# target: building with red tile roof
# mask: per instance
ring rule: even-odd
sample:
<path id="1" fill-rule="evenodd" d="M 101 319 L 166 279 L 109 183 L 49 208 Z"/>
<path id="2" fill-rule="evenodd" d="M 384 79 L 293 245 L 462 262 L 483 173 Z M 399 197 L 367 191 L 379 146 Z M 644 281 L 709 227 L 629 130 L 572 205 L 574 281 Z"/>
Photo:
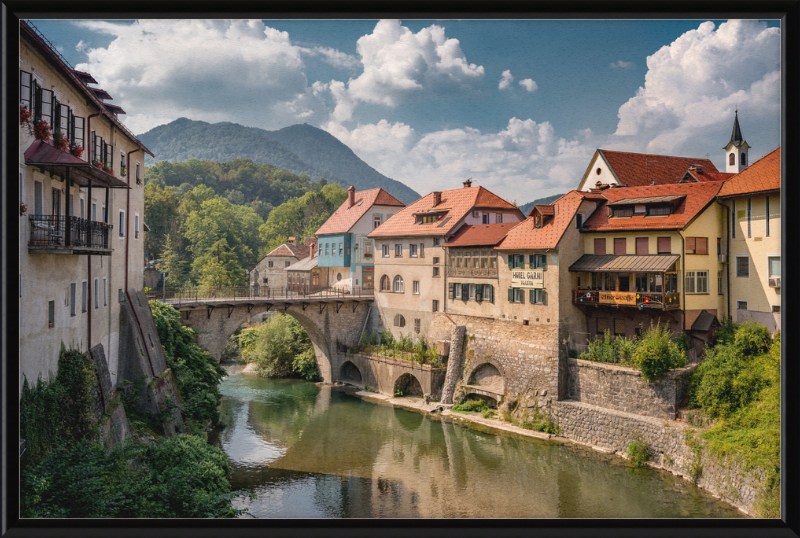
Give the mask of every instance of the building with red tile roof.
<path id="1" fill-rule="evenodd" d="M 266 294 L 267 288 L 284 290 L 288 284 L 287 277 L 287 268 L 299 261 L 310 257 L 314 253 L 313 246 L 315 238 L 304 238 L 305 245 L 299 245 L 294 242 L 294 238 L 289 238 L 286 242 L 275 248 L 258 261 L 249 272 L 250 278 L 250 285 L 255 296 Z"/>
<path id="2" fill-rule="evenodd" d="M 781 148 L 779 147 L 774 150 L 737 174 L 724 184 L 719 193 L 720 198 L 779 192 L 781 187 Z"/>
<path id="3" fill-rule="evenodd" d="M 353 187 L 352 192 L 348 189 L 348 197 L 316 232 L 316 236 L 348 233 L 361 217 L 365 215 L 373 205 L 402 208 L 406 206 L 382 188 L 378 188 L 362 191 L 356 191 Z"/>
<path id="4" fill-rule="evenodd" d="M 496 223 L 494 224 L 483 224 L 465 225 L 453 236 L 444 244 L 444 247 L 485 246 L 495 246 L 503 240 L 508 232 L 519 223 Z"/>

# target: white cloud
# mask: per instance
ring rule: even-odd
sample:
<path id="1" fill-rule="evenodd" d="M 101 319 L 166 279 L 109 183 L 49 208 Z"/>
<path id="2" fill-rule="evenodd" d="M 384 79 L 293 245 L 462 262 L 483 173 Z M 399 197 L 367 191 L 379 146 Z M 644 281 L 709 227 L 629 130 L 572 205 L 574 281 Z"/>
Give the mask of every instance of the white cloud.
<path id="1" fill-rule="evenodd" d="M 769 132 L 768 126 L 779 125 L 780 93 L 780 27 L 767 28 L 764 22 L 732 19 L 716 28 L 712 22 L 704 22 L 647 58 L 648 70 L 643 87 L 619 109 L 617 130 L 607 143 L 634 151 L 695 156 L 698 147 L 706 148 L 712 139 L 720 147 L 728 141 L 735 107 L 738 103 L 744 136 L 752 142 L 754 133 Z M 721 150 L 718 155 L 711 153 L 712 159 L 722 157 Z M 770 151 L 774 146 L 762 150 Z"/>
<path id="2" fill-rule="evenodd" d="M 361 158 L 386 175 L 405 183 L 423 195 L 433 190 L 459 187 L 464 179 L 472 177 L 476 184 L 482 185 L 508 200 L 522 204 L 539 197 L 566 191 L 575 187 L 598 143 L 590 129 L 581 130 L 571 141 L 557 136 L 550 122 L 538 123 L 530 119 L 524 120 L 511 118 L 505 129 L 495 133 L 485 133 L 469 127 L 438 131 L 422 135 L 417 134 L 412 127 L 402 123 L 391 124 L 385 120 L 348 130 L 340 125 L 330 124 L 325 128 L 349 147 Z"/>
<path id="3" fill-rule="evenodd" d="M 320 56 L 325 61 L 334 67 L 343 69 L 354 70 L 361 66 L 359 59 L 330 47 L 325 47 L 317 46 L 310 48 L 300 48 L 301 52 L 311 56 Z"/>
<path id="4" fill-rule="evenodd" d="M 415 34 L 396 20 L 381 20 L 376 25 L 372 33 L 361 37 L 357 42 L 357 51 L 364 68 L 363 73 L 356 78 L 348 81 L 347 90 L 353 100 L 395 107 L 415 96 L 451 95 L 455 92 L 473 92 L 484 77 L 484 67 L 468 63 L 457 39 L 446 38 L 444 28 L 436 25 L 424 28 Z"/>
<path id="5" fill-rule="evenodd" d="M 532 92 L 536 90 L 538 86 L 535 81 L 532 81 L 534 80 L 527 78 L 529 79 L 524 79 L 519 81 L 519 84 L 523 86 L 528 92 Z"/>
<path id="6" fill-rule="evenodd" d="M 85 51 L 88 47 L 88 43 L 86 43 L 82 40 L 80 40 L 76 46 L 76 48 L 75 46 L 76 51 L 81 52 Z"/>
<path id="7" fill-rule="evenodd" d="M 513 75 L 511 74 L 510 70 L 505 70 L 502 74 L 500 82 L 499 81 L 498 89 L 503 90 L 509 88 L 514 79 Z"/>
<path id="8" fill-rule="evenodd" d="M 610 63 L 610 67 L 616 69 L 626 69 L 631 68 L 635 65 L 632 62 L 620 60 L 619 61 Z"/>
<path id="9" fill-rule="evenodd" d="M 132 24 L 86 21 L 76 22 L 80 26 L 116 36 L 107 47 L 88 50 L 86 61 L 75 68 L 91 73 L 114 98 L 114 102 L 135 113 L 123 120 L 137 134 L 182 116 L 211 122 L 229 121 L 267 128 L 279 128 L 293 123 L 327 118 L 327 112 L 322 93 L 309 86 L 305 74 L 301 48 L 292 44 L 288 34 L 266 26 L 261 21 L 185 20 L 141 20 Z M 347 63 L 346 55 L 337 55 L 333 49 L 321 49 L 315 52 L 343 65 Z"/>

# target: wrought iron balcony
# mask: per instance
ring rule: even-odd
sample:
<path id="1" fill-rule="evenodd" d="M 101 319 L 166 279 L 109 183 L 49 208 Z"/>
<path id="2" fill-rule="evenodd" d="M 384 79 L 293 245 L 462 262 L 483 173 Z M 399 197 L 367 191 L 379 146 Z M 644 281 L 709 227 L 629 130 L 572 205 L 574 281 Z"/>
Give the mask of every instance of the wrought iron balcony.
<path id="1" fill-rule="evenodd" d="M 113 225 L 72 216 L 29 215 L 31 236 L 28 242 L 29 253 L 44 253 L 108 255 L 114 250 L 109 247 L 109 235 Z"/>
<path id="2" fill-rule="evenodd" d="M 469 268 L 449 266 L 447 268 L 447 277 L 460 277 L 483 278 L 497 278 L 498 274 L 498 268 Z"/>
<path id="3" fill-rule="evenodd" d="M 680 308 L 680 294 L 676 292 L 670 293 L 632 292 L 585 290 L 573 290 L 573 303 L 580 306 L 615 306 L 633 308 L 637 308 L 641 310 L 647 309 L 670 310 Z"/>

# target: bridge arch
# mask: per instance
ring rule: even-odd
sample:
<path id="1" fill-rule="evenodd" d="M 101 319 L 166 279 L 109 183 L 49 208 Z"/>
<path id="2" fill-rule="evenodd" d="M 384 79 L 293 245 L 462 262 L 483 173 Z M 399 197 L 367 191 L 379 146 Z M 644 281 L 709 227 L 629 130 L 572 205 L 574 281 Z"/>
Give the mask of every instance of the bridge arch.
<path id="1" fill-rule="evenodd" d="M 393 392 L 394 394 L 398 395 L 402 392 L 402 396 L 416 396 L 420 397 L 424 396 L 421 384 L 417 377 L 410 373 L 404 373 L 397 378 L 394 383 Z"/>
<path id="2" fill-rule="evenodd" d="M 363 377 L 359 368 L 351 361 L 347 360 L 342 365 L 339 372 L 339 380 L 348 383 L 355 384 L 361 386 L 363 383 Z"/>
<path id="3" fill-rule="evenodd" d="M 486 390 L 503 394 L 505 390 L 505 380 L 502 366 L 493 359 L 487 358 L 485 362 L 481 363 L 472 370 L 468 378 L 468 385 L 472 386 L 476 386 Z"/>

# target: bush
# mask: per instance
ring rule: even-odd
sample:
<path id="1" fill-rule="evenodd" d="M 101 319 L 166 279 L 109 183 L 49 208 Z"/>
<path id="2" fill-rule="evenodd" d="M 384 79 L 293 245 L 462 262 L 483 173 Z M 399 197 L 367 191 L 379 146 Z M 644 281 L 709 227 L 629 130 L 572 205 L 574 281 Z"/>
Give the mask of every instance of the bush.
<path id="1" fill-rule="evenodd" d="M 451 411 L 456 412 L 462 413 L 477 412 L 482 412 L 489 409 L 489 408 L 485 401 L 481 400 L 465 400 L 452 406 Z"/>
<path id="2" fill-rule="evenodd" d="M 297 374 L 307 378 L 307 374 L 312 373 L 313 349 L 307 334 L 300 324 L 293 317 L 280 313 L 276 313 L 254 328 L 243 330 L 239 338 L 243 356 L 248 363 L 252 363 L 257 366 L 259 375 L 270 378 L 277 377 L 291 377 Z M 301 360 L 296 357 L 309 351 L 311 355 L 306 354 Z"/>
<path id="3" fill-rule="evenodd" d="M 737 348 L 745 355 L 751 356 L 763 353 L 768 350 L 771 343 L 771 338 L 768 330 L 765 326 L 749 321 L 745 321 L 738 329 L 735 334 L 734 341 Z"/>
<path id="4" fill-rule="evenodd" d="M 588 350 L 580 356 L 582 359 L 600 362 L 612 363 L 616 362 L 616 356 L 614 346 L 614 339 L 609 330 L 606 330 L 602 338 L 596 338 L 588 342 Z"/>
<path id="5" fill-rule="evenodd" d="M 738 325 L 729 317 L 723 317 L 720 328 L 717 333 L 717 341 L 719 344 L 728 345 L 734 344 L 734 340 L 738 327 Z"/>
<path id="6" fill-rule="evenodd" d="M 384 328 L 380 335 L 380 341 L 381 345 L 392 347 L 395 342 L 395 340 L 391 331 L 389 328 Z"/>
<path id="7" fill-rule="evenodd" d="M 308 349 L 294 357 L 292 365 L 293 371 L 308 381 L 315 381 L 320 379 L 320 375 L 313 349 Z"/>
<path id="8" fill-rule="evenodd" d="M 640 370 L 645 381 L 652 382 L 671 369 L 685 366 L 687 361 L 685 355 L 671 338 L 671 333 L 669 329 L 658 324 L 649 328 L 643 335 L 632 357 L 632 364 Z"/>
<path id="9" fill-rule="evenodd" d="M 495 414 L 495 411 L 487 407 L 487 408 L 481 410 L 481 416 L 486 419 L 493 418 Z"/>
<path id="10" fill-rule="evenodd" d="M 643 467 L 649 459 L 648 447 L 646 443 L 640 440 L 638 440 L 628 444 L 626 453 L 628 457 L 632 462 L 635 467 Z"/>

